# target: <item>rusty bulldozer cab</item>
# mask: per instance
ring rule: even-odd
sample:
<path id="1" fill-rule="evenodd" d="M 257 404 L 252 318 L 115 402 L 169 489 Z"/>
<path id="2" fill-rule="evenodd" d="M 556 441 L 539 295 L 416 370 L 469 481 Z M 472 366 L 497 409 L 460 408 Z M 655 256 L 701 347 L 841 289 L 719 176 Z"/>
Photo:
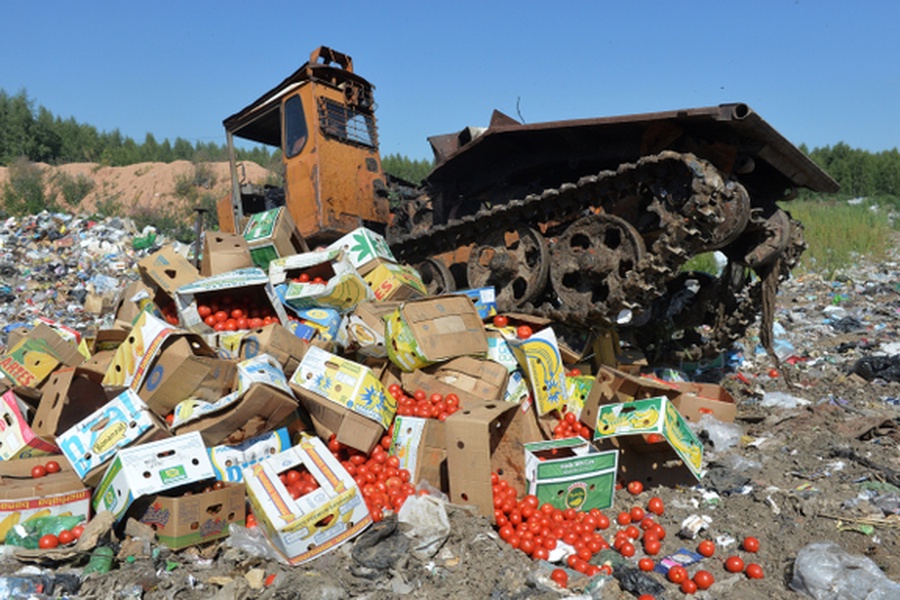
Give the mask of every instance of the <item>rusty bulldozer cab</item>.
<path id="1" fill-rule="evenodd" d="M 232 194 L 220 201 L 217 208 L 220 226 L 223 231 L 239 231 L 246 215 L 286 205 L 298 228 L 311 247 L 330 242 L 361 225 L 383 233 L 389 218 L 389 202 L 379 153 L 372 84 L 354 73 L 351 57 L 323 46 L 312 52 L 309 61 L 278 85 L 241 111 L 224 120 L 231 168 Z M 246 182 L 235 156 L 234 138 L 240 138 L 280 149 L 284 168 L 284 188 Z"/>

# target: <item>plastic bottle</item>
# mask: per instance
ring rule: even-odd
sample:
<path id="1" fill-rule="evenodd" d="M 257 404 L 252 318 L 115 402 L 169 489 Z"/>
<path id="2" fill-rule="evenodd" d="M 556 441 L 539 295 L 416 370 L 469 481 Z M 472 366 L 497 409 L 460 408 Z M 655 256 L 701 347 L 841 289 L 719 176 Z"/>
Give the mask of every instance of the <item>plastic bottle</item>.
<path id="1" fill-rule="evenodd" d="M 88 563 L 85 567 L 82 572 L 83 577 L 93 573 L 99 573 L 103 574 L 110 571 L 115 553 L 112 548 L 105 546 L 98 546 L 93 551 L 90 559 Z"/>

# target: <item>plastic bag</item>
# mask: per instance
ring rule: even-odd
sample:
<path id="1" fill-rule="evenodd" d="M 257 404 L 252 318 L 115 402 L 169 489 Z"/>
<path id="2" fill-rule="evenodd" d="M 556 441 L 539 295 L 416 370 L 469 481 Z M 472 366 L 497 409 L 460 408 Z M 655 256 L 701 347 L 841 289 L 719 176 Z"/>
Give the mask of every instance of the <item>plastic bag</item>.
<path id="1" fill-rule="evenodd" d="M 889 580 L 874 562 L 865 556 L 849 554 L 836 544 L 831 542 L 815 542 L 806 546 L 798 553 L 790 586 L 793 590 L 807 595 L 815 600 L 888 600 L 900 598 L 900 584 Z"/>
<path id="2" fill-rule="evenodd" d="M 708 438 L 713 445 L 715 451 L 720 452 L 736 446 L 739 442 L 743 432 L 742 428 L 737 424 L 724 422 L 708 414 L 703 414 L 698 424 L 699 429 L 706 432 Z"/>
<path id="3" fill-rule="evenodd" d="M 450 530 L 449 519 L 442 499 L 433 495 L 410 495 L 403 504 L 398 513 L 399 522 L 408 525 L 411 529 L 403 532 L 412 540 L 410 551 L 418 560 L 426 560 L 434 556 L 449 536 Z"/>
<path id="4" fill-rule="evenodd" d="M 32 518 L 12 528 L 7 534 L 5 541 L 7 545 L 22 547 L 28 549 L 38 549 L 40 540 L 44 535 L 50 534 L 57 535 L 64 530 L 69 530 L 85 520 L 83 515 L 68 516 L 51 516 Z"/>
<path id="5" fill-rule="evenodd" d="M 760 407 L 773 407 L 791 409 L 810 404 L 811 401 L 781 392 L 766 392 L 760 403 Z"/>

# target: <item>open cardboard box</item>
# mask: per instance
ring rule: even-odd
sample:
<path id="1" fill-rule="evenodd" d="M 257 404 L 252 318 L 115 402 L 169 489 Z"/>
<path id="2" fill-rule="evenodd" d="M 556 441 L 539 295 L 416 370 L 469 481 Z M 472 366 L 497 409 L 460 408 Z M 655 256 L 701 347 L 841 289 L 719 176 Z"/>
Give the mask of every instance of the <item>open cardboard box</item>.
<path id="1" fill-rule="evenodd" d="M 8 349 L 0 359 L 0 373 L 15 385 L 36 388 L 40 388 L 53 371 L 60 366 L 78 366 L 86 358 L 79 352 L 76 344 L 63 338 L 59 333 L 45 323 L 38 323 L 33 329 Z"/>
<path id="2" fill-rule="evenodd" d="M 337 441 L 368 454 L 380 439 L 393 420 L 397 407 L 397 402 L 385 389 L 376 373 L 372 369 L 313 346 L 309 349 L 300 365 L 290 380 L 290 386 L 312 419 L 318 434 L 326 440 L 333 432 L 337 437 Z"/>
<path id="3" fill-rule="evenodd" d="M 641 399 L 663 396 L 673 400 L 679 393 L 670 386 L 658 381 L 626 373 L 608 366 L 601 366 L 596 375 L 586 398 L 579 418 L 582 423 L 593 430 L 596 426 L 601 406 L 605 404 L 618 403 Z"/>
<path id="4" fill-rule="evenodd" d="M 281 258 L 272 262 L 269 268 L 269 278 L 282 302 L 291 309 L 295 311 L 306 309 L 329 308 L 336 310 L 343 314 L 350 312 L 361 302 L 369 301 L 374 298 L 372 291 L 360 274 L 354 269 L 343 253 L 337 250 L 321 250 Z M 303 274 L 309 277 L 309 281 L 300 281 Z M 325 283 L 312 282 L 317 277 L 321 278 Z"/>
<path id="5" fill-rule="evenodd" d="M 80 367 L 59 368 L 52 373 L 44 387 L 41 399 L 32 422 L 32 429 L 37 435 L 50 442 L 54 442 L 57 436 L 77 424 L 85 415 L 94 412 L 120 394 L 124 389 L 120 387 L 104 387 L 101 383 L 103 375 Z"/>
<path id="6" fill-rule="evenodd" d="M 237 383 L 235 391 L 210 403 L 195 399 L 185 400 L 176 406 L 171 427 L 179 435 L 188 432 L 199 432 L 207 445 L 225 443 L 234 444 L 275 429 L 288 420 L 292 420 L 298 405 L 280 365 L 270 355 L 263 354 L 237 364 Z"/>
<path id="7" fill-rule="evenodd" d="M 364 279 L 372 290 L 375 302 L 399 301 L 418 298 L 428 295 L 428 291 L 420 275 L 413 267 L 389 262 L 383 262 L 364 275 Z"/>
<path id="8" fill-rule="evenodd" d="M 31 407 L 16 395 L 15 390 L 9 389 L 0 396 L 0 461 L 7 461 L 51 454 L 58 454 L 59 448 L 55 445 L 40 437 L 32 430 L 30 423 L 33 419 L 29 418 L 31 413 Z"/>
<path id="9" fill-rule="evenodd" d="M 172 245 L 168 245 L 138 262 L 138 269 L 144 283 L 152 289 L 158 289 L 166 294 L 170 299 L 174 299 L 175 292 L 178 288 L 191 283 L 200 278 L 200 274 L 191 262 L 175 250 Z"/>
<path id="10" fill-rule="evenodd" d="M 239 355 L 242 360 L 250 359 L 263 354 L 267 354 L 276 360 L 280 365 L 286 376 L 290 377 L 296 370 L 309 348 L 309 343 L 282 325 L 273 323 L 267 326 L 249 331 L 240 339 Z"/>
<path id="11" fill-rule="evenodd" d="M 409 470 L 412 482 L 426 481 L 436 488 L 446 493 L 450 491 L 447 460 L 445 424 L 438 419 L 402 416 L 398 415 L 394 423 L 390 454 L 399 457 L 400 467 Z"/>
<path id="12" fill-rule="evenodd" d="M 308 251 L 307 243 L 295 224 L 289 212 L 286 207 L 278 207 L 265 211 L 252 214 L 244 227 L 242 234 L 247 242 L 252 260 L 255 265 L 263 269 L 268 269 L 270 262 L 278 258 Z"/>
<path id="13" fill-rule="evenodd" d="M 704 414 L 709 414 L 723 422 L 733 422 L 737 412 L 737 405 L 734 398 L 726 389 L 719 385 L 710 383 L 677 382 L 670 384 L 681 393 L 671 401 L 687 421 L 698 422 Z"/>
<path id="14" fill-rule="evenodd" d="M 208 448 L 208 454 L 215 470 L 217 479 L 221 481 L 242 482 L 244 469 L 253 465 L 268 457 L 279 453 L 291 447 L 290 435 L 287 427 L 282 427 L 277 429 L 246 440 L 238 444 L 230 445 L 218 445 Z"/>
<path id="15" fill-rule="evenodd" d="M 304 436 L 298 445 L 244 469 L 244 478 L 249 499 L 258 523 L 274 548 L 293 565 L 301 564 L 330 551 L 361 533 L 372 521 L 361 492 L 353 478 L 334 457 L 322 441 L 315 437 Z M 320 487 L 314 491 L 295 499 L 278 477 L 289 469 L 305 469 L 310 472 Z"/>
<path id="16" fill-rule="evenodd" d="M 507 387 L 509 373 L 503 365 L 493 361 L 464 356 L 408 373 L 401 373 L 401 386 L 411 394 L 418 389 L 424 390 L 429 396 L 435 392 L 444 396 L 454 392 L 459 398 L 461 407 L 485 401 L 503 401 Z"/>
<path id="17" fill-rule="evenodd" d="M 401 369 L 410 372 L 430 364 L 468 355 L 485 355 L 488 349 L 487 336 L 477 310 L 466 295 L 447 295 L 401 303 L 397 310 L 386 318 L 386 333 L 388 356 Z"/>
<path id="18" fill-rule="evenodd" d="M 350 263 L 361 275 L 365 275 L 384 261 L 396 263 L 397 261 L 384 237 L 364 227 L 360 227 L 340 238 L 328 246 L 328 250 L 342 251 Z"/>
<path id="19" fill-rule="evenodd" d="M 139 521 L 153 528 L 160 543 L 173 550 L 177 550 L 191 546 L 223 538 L 229 535 L 229 526 L 233 524 L 244 526 L 246 514 L 246 493 L 244 483 L 226 483 L 219 488 L 188 495 L 178 492 L 166 492 L 145 498 L 146 509 Z"/>
<path id="20" fill-rule="evenodd" d="M 131 389 L 126 389 L 117 396 L 57 436 L 57 443 L 77 475 L 89 485 L 95 485 L 99 480 L 107 464 L 114 456 L 117 450 L 126 446 L 166 438 L 171 436 L 165 424 L 150 410 L 139 396 Z"/>
<path id="21" fill-rule="evenodd" d="M 493 520 L 494 512 L 491 478 L 491 473 L 495 472 L 515 488 L 519 497 L 526 493 L 527 483 L 525 476 L 525 444 L 543 440 L 531 403 L 516 404 L 501 402 L 487 402 L 463 408 L 448 417 L 445 422 L 446 447 L 451 501 L 458 504 L 473 505 L 481 515 Z"/>
<path id="22" fill-rule="evenodd" d="M 38 457 L 0 461 L 0 545 L 5 539 L 6 535 L 12 527 L 26 522 L 31 519 L 68 513 L 74 516 L 84 516 L 85 523 L 90 518 L 91 502 L 91 491 L 72 470 L 61 455 L 49 455 Z M 50 473 L 40 478 L 32 478 L 31 471 L 34 466 L 44 465 L 51 460 L 56 460 L 60 466 L 60 472 Z"/>
<path id="23" fill-rule="evenodd" d="M 219 231 L 205 231 L 203 237 L 203 247 L 200 274 L 204 278 L 234 270 L 253 266 L 250 250 L 246 240 L 242 235 L 227 233 Z"/>
<path id="24" fill-rule="evenodd" d="M 618 450 L 598 451 L 589 441 L 579 437 L 573 437 L 525 444 L 525 467 L 529 494 L 536 495 L 540 504 L 548 503 L 561 510 L 573 508 L 579 511 L 588 511 L 594 508 L 603 510 L 612 507 L 617 475 Z"/>
<path id="25" fill-rule="evenodd" d="M 561 356 L 554 331 L 550 326 L 535 332 L 526 339 L 520 339 L 504 330 L 506 341 L 530 384 L 538 414 L 543 415 L 563 407 L 567 400 L 566 369 Z"/>
<path id="26" fill-rule="evenodd" d="M 136 501 L 165 491 L 215 479 L 215 473 L 199 433 L 189 433 L 120 449 L 110 463 L 95 490 L 92 505 L 95 512 L 106 510 L 113 514 L 117 522 L 122 521 L 129 510 Z M 144 514 L 143 510 L 136 508 L 135 514 Z M 146 507 L 146 499 L 142 504 Z"/>
<path id="27" fill-rule="evenodd" d="M 647 487 L 658 485 L 693 485 L 701 479 L 703 471 L 703 446 L 668 397 L 661 396 L 627 402 L 601 405 L 593 441 L 601 449 L 619 449 L 619 468 L 623 481 L 639 480 Z"/>
<path id="28" fill-rule="evenodd" d="M 373 302 L 367 301 L 359 304 L 344 320 L 337 340 L 349 351 L 357 350 L 362 356 L 381 358 L 387 357 L 387 350 L 385 336 L 386 328 L 384 318 L 394 312 L 399 307 L 399 302 Z"/>

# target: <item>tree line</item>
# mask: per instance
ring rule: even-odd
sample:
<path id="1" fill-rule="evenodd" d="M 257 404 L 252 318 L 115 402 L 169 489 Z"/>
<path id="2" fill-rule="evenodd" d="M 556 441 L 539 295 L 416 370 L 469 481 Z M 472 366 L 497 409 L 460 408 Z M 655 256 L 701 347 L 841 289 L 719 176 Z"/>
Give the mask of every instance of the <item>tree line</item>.
<path id="1" fill-rule="evenodd" d="M 149 132 L 141 144 L 116 129 L 111 132 L 101 132 L 91 125 L 79 123 L 73 118 L 63 119 L 42 106 L 36 106 L 23 90 L 13 96 L 0 89 L 0 166 L 8 166 L 23 157 L 32 162 L 42 162 L 55 165 L 76 162 L 95 162 L 111 166 L 121 166 L 143 162 L 171 162 L 177 160 L 200 162 L 223 161 L 228 160 L 226 145 L 212 142 L 191 142 L 180 137 L 171 142 L 167 139 L 160 142 Z M 842 141 L 834 145 L 810 150 L 803 144 L 800 148 L 841 185 L 841 195 L 847 197 L 870 196 L 900 196 L 900 153 L 896 148 L 875 153 L 851 147 Z M 432 166 L 431 161 L 410 159 L 397 154 L 383 156 L 383 167 L 387 173 L 414 184 L 420 183 Z M 249 149 L 237 149 L 239 159 L 255 162 L 268 168 L 278 169 L 280 153 L 260 146 Z M 806 198 L 812 193 L 804 192 Z"/>

